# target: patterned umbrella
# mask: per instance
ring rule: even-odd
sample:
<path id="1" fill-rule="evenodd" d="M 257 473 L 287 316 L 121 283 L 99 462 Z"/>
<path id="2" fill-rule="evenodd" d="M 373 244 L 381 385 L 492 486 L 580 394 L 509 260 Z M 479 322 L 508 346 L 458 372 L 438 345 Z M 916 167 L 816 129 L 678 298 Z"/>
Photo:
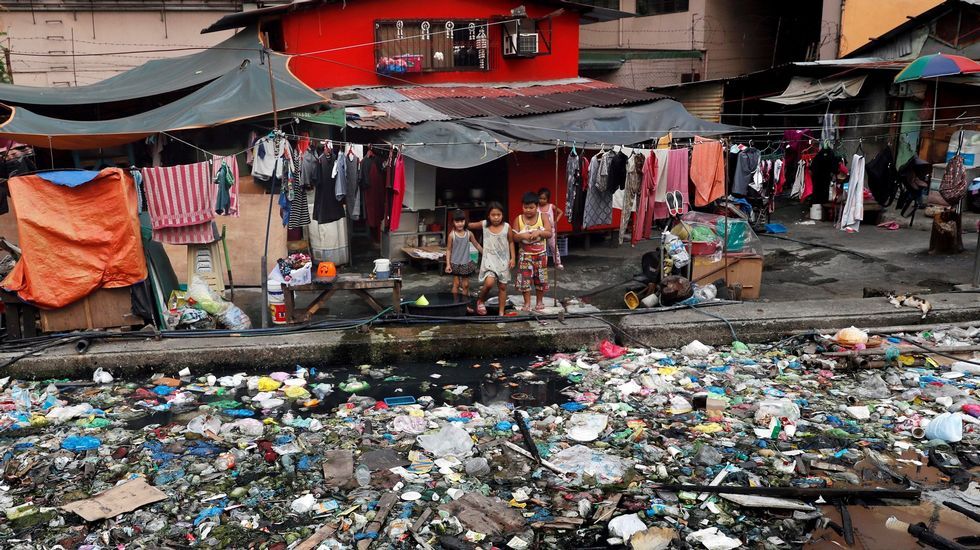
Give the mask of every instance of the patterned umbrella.
<path id="1" fill-rule="evenodd" d="M 939 77 L 978 73 L 980 73 L 980 63 L 965 57 L 940 53 L 920 57 L 912 62 L 895 77 L 894 82 L 898 83 L 927 78 L 935 78 L 934 93 L 934 101 L 932 129 L 935 129 L 938 100 Z"/>
<path id="2" fill-rule="evenodd" d="M 899 73 L 894 79 L 895 83 L 921 79 L 975 73 L 980 73 L 980 63 L 965 57 L 940 53 L 920 57 L 915 60 Z"/>

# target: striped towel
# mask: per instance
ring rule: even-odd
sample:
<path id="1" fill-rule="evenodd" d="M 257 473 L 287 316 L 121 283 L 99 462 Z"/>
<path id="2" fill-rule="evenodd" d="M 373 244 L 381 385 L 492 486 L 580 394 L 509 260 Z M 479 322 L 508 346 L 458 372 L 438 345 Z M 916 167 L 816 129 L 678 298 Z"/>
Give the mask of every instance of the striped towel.
<path id="1" fill-rule="evenodd" d="M 234 184 L 231 190 L 230 206 L 227 215 L 239 216 L 239 183 L 237 162 L 234 157 L 216 157 L 214 161 L 168 167 L 143 168 L 142 172 L 146 193 L 154 240 L 169 244 L 204 244 L 213 242 L 216 238 L 213 220 L 216 216 L 214 209 L 217 196 L 217 187 L 214 183 L 214 177 L 221 164 L 222 160 L 226 160 L 234 175 Z"/>

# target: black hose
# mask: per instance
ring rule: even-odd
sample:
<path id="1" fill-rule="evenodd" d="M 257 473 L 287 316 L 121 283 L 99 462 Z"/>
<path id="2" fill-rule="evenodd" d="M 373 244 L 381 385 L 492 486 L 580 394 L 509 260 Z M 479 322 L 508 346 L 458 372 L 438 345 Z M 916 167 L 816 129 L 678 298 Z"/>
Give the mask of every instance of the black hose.
<path id="1" fill-rule="evenodd" d="M 693 310 L 705 315 L 721 321 L 725 323 L 729 329 L 731 333 L 734 342 L 739 341 L 735 330 L 731 322 L 722 316 L 713 314 L 702 310 L 692 304 L 684 304 L 688 307 Z"/>
<path id="2" fill-rule="evenodd" d="M 775 234 L 766 233 L 762 233 L 758 235 L 806 245 L 812 247 L 823 248 L 853 255 L 865 260 L 874 260 L 875 258 L 864 254 L 843 248 L 800 240 Z"/>

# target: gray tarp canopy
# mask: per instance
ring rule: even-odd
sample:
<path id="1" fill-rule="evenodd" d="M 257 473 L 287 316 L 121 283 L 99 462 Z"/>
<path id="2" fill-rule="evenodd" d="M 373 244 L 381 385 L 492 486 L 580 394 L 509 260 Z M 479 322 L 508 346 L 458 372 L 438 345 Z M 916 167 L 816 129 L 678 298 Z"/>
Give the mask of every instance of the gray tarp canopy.
<path id="1" fill-rule="evenodd" d="M 99 121 L 81 121 L 58 119 L 37 114 L 23 107 L 12 107 L 9 119 L 0 125 L 0 137 L 40 147 L 67 150 L 89 149 L 114 146 L 132 142 L 158 132 L 210 127 L 269 114 L 273 112 L 268 67 L 257 60 L 249 60 L 245 63 L 240 59 L 225 74 L 186 96 L 163 106 L 124 118 Z M 271 58 L 278 111 L 286 111 L 324 102 L 323 97 L 294 77 L 287 69 L 288 56 L 273 54 Z"/>
<path id="2" fill-rule="evenodd" d="M 675 137 L 710 136 L 740 131 L 740 127 L 704 121 L 693 116 L 678 102 L 666 98 L 648 104 L 628 107 L 608 108 L 593 107 L 575 111 L 516 118 L 487 117 L 465 119 L 453 122 L 426 122 L 395 133 L 391 137 L 391 143 L 406 143 L 403 152 L 406 156 L 423 163 L 446 168 L 466 168 L 485 164 L 514 151 L 530 152 L 554 149 L 557 140 L 583 148 L 590 147 L 597 148 L 601 145 L 631 145 L 658 138 L 670 133 Z M 421 144 L 441 144 L 435 147 L 425 147 Z"/>
<path id="3" fill-rule="evenodd" d="M 785 90 L 778 96 L 763 98 L 761 100 L 787 105 L 794 105 L 822 101 L 831 101 L 851 98 L 859 95 L 868 75 L 861 75 L 856 77 L 842 78 L 813 79 L 806 77 L 793 77 Z"/>
<path id="4" fill-rule="evenodd" d="M 190 88 L 215 80 L 241 64 L 246 58 L 258 63 L 262 48 L 256 28 L 249 28 L 217 45 L 199 52 L 184 56 L 150 61 L 142 65 L 102 81 L 85 86 L 49 88 L 0 84 L 0 102 L 17 105 L 82 105 L 101 104 L 153 96 Z"/>

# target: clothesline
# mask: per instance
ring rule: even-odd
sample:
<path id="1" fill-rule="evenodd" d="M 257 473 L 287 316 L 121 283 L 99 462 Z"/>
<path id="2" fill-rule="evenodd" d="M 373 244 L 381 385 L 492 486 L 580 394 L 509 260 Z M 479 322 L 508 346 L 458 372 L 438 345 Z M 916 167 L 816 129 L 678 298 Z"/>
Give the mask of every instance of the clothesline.
<path id="1" fill-rule="evenodd" d="M 383 144 L 369 143 L 358 143 L 349 141 L 332 139 L 320 139 L 344 146 L 370 146 L 384 149 L 388 147 L 402 148 L 407 147 L 451 146 L 464 145 L 495 145 L 507 148 L 516 144 L 552 145 L 557 142 L 558 146 L 566 148 L 580 147 L 587 150 L 590 145 L 608 145 L 604 143 L 583 142 L 563 140 L 550 141 L 540 140 L 480 140 L 476 141 L 409 143 L 411 142 L 396 143 L 388 142 Z M 751 127 L 753 128 L 730 136 L 733 140 L 758 138 L 762 136 L 770 137 L 771 132 L 800 129 L 796 127 Z M 212 157 L 236 157 L 253 149 L 254 144 L 234 153 L 226 154 L 215 153 L 180 138 L 169 132 L 159 132 L 196 150 Z M 833 141 L 838 144 L 898 136 L 913 134 L 922 131 L 918 129 L 901 132 L 849 138 L 838 138 Z M 904 122 L 895 123 L 837 126 L 837 130 L 850 129 L 877 128 L 903 126 Z M 955 121 L 959 122 L 980 120 L 980 116 L 940 119 L 937 122 Z M 305 136 L 283 132 L 283 136 L 289 139 L 318 139 Z M 581 132 L 600 133 L 604 132 L 615 133 L 629 133 L 630 131 L 611 130 L 607 131 L 590 131 L 582 130 Z M 665 130 L 643 130 L 642 133 L 668 133 L 676 128 Z M 632 146 L 633 149 L 650 150 L 648 147 Z M 535 126 L 514 124 L 533 129 Z M 569 134 L 581 131 L 568 130 Z M 685 140 L 692 138 L 684 137 L 679 139 Z M 619 145 L 609 143 L 610 147 Z"/>

